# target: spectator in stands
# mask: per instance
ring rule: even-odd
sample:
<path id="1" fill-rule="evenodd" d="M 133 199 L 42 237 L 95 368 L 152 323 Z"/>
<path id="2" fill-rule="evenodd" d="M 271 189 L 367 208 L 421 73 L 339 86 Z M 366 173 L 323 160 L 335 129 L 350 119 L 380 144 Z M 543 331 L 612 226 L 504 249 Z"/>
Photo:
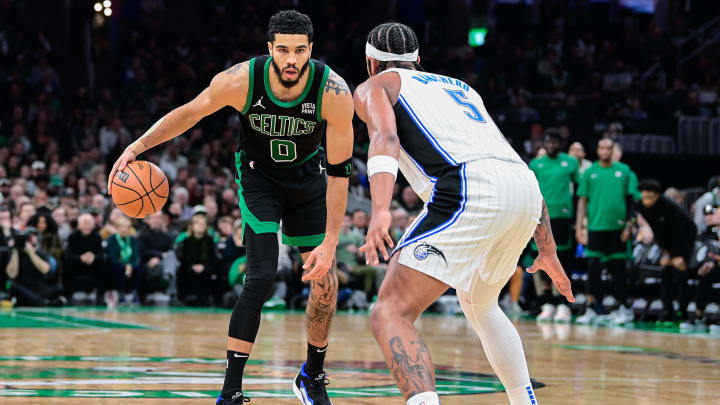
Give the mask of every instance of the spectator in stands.
<path id="1" fill-rule="evenodd" d="M 58 229 L 58 236 L 60 240 L 62 248 L 64 248 L 67 246 L 67 242 L 68 238 L 72 232 L 72 229 L 67 219 L 67 209 L 63 206 L 59 206 L 52 210 L 51 216 L 57 225 Z"/>
<path id="2" fill-rule="evenodd" d="M 143 268 L 140 265 L 140 257 L 137 239 L 131 235 L 132 223 L 127 217 L 121 217 L 116 222 L 116 232 L 106 240 L 105 257 L 113 278 L 114 284 L 111 288 L 119 291 L 121 302 L 129 303 L 139 303 L 142 289 L 142 284 L 144 276 L 142 273 Z"/>
<path id="3" fill-rule="evenodd" d="M 682 330 L 698 332 L 704 332 L 707 328 L 706 324 L 711 323 L 709 320 L 705 319 L 705 309 L 713 294 L 712 289 L 713 284 L 720 283 L 720 228 L 711 224 L 720 224 L 720 208 L 715 208 L 709 205 L 705 212 L 705 221 L 708 229 L 701 235 L 701 240 L 707 249 L 708 254 L 701 262 L 698 272 L 699 283 L 697 289 L 695 318 L 693 322 L 685 322 L 680 325 Z M 720 335 L 720 324 L 717 320 L 710 327 L 710 333 Z"/>
<path id="4" fill-rule="evenodd" d="M 350 216 L 346 214 L 343 218 L 339 235 L 339 241 L 336 250 L 336 259 L 338 264 L 338 268 L 345 272 L 347 277 L 343 277 L 345 281 L 341 284 L 353 289 L 361 289 L 365 294 L 365 299 L 372 298 L 378 291 L 384 277 L 384 270 L 379 267 L 369 266 L 364 263 L 364 255 L 359 251 L 359 247 L 364 244 L 364 236 L 359 233 L 352 228 L 353 223 Z"/>
<path id="5" fill-rule="evenodd" d="M 191 219 L 188 231 L 188 237 L 179 243 L 176 249 L 180 264 L 177 275 L 177 285 L 179 297 L 187 306 L 209 305 L 209 297 L 218 291 L 213 284 L 217 282 L 217 275 L 215 271 L 218 261 L 215 243 L 212 236 L 208 232 L 207 216 L 202 213 L 197 213 Z M 221 302 L 217 296 L 215 304 Z"/>
<path id="6" fill-rule="evenodd" d="M 714 217 L 711 217 L 709 224 L 706 220 L 706 207 L 720 208 L 720 178 L 711 188 L 711 190 L 705 193 L 699 198 L 698 198 L 694 204 L 694 213 L 693 218 L 698 230 L 698 234 L 702 234 L 707 230 L 708 226 L 713 226 L 720 225 L 720 219 L 718 219 L 717 223 L 714 223 Z"/>
<path id="7" fill-rule="evenodd" d="M 409 224 L 408 220 L 409 214 L 404 208 L 398 207 L 392 211 L 392 220 L 390 229 L 389 234 L 393 240 L 393 241 L 397 242 L 401 238 Z M 361 243 L 357 246 L 360 246 L 364 243 Z"/>
<path id="8" fill-rule="evenodd" d="M 112 152 L 120 150 L 121 145 L 129 144 L 132 138 L 129 132 L 122 124 L 120 118 L 116 117 L 110 119 L 109 125 L 106 125 L 100 128 L 99 135 L 99 145 L 101 156 L 107 156 Z"/>
<path id="9" fill-rule="evenodd" d="M 573 142 L 569 148 L 568 154 L 576 158 L 579 164 L 579 174 L 582 175 L 586 169 L 590 167 L 592 164 L 591 160 L 585 158 L 586 156 L 585 150 L 581 142 Z"/>
<path id="10" fill-rule="evenodd" d="M 66 293 L 75 300 L 82 301 L 89 298 L 88 294 L 98 294 L 102 292 L 102 280 L 109 275 L 109 272 L 105 273 L 103 267 L 103 253 L 102 240 L 99 234 L 95 229 L 95 223 L 93 217 L 89 214 L 82 214 L 78 219 L 77 229 L 68 238 L 67 247 L 64 253 L 63 270 L 63 283 Z"/>
<path id="11" fill-rule="evenodd" d="M 421 210 L 423 206 L 423 202 L 409 185 L 402 189 L 402 194 L 400 204 L 409 212 L 417 212 Z"/>
<path id="12" fill-rule="evenodd" d="M 173 195 L 172 202 L 179 204 L 179 208 L 178 221 L 184 222 L 190 219 L 193 216 L 192 207 L 188 206 L 190 197 L 189 191 L 183 187 L 177 187 L 173 189 Z"/>
<path id="13" fill-rule="evenodd" d="M 138 248 L 142 272 L 145 276 L 143 294 L 154 294 L 152 298 L 158 298 L 156 293 L 165 293 L 167 285 L 164 268 L 166 256 L 172 251 L 173 245 L 173 240 L 167 230 L 165 215 L 161 212 L 157 212 L 146 219 L 148 228 L 140 233 L 138 237 Z M 143 302 L 145 297 L 141 297 Z"/>
<path id="14" fill-rule="evenodd" d="M 230 222 L 230 232 L 227 236 L 224 231 L 228 217 L 222 217 L 219 221 L 219 226 L 223 236 L 217 246 L 220 258 L 219 273 L 218 278 L 222 284 L 228 285 L 234 291 L 225 295 L 223 299 L 224 306 L 231 307 L 242 291 L 242 288 L 247 259 L 245 249 L 242 243 L 242 220 L 236 220 L 234 223 Z"/>
<path id="15" fill-rule="evenodd" d="M 38 233 L 40 246 L 43 251 L 48 253 L 56 261 L 56 265 L 61 260 L 63 251 L 58 233 L 57 225 L 46 208 L 38 211 L 39 212 L 29 219 L 28 226 L 36 228 Z"/>
<path id="16" fill-rule="evenodd" d="M 680 328 L 685 331 L 699 332 L 703 332 L 707 330 L 707 324 L 710 323 L 709 330 L 711 334 L 720 335 L 720 323 L 716 319 L 713 323 L 705 318 L 705 310 L 712 295 L 712 288 L 713 284 L 720 283 L 720 254 L 709 251 L 707 260 L 702 263 L 698 271 L 699 282 L 697 288 L 695 318 L 693 322 L 688 321 L 681 323 Z M 720 247 L 720 242 L 716 246 Z"/>
<path id="17" fill-rule="evenodd" d="M 174 181 L 177 176 L 179 170 L 188 166 L 188 161 L 187 157 L 180 153 L 180 149 L 177 142 L 171 142 L 167 144 L 165 152 L 159 162 L 159 166 L 166 174 L 171 181 Z"/>
<path id="18" fill-rule="evenodd" d="M 687 306 L 689 301 L 687 281 L 688 277 L 688 264 L 693 253 L 695 240 L 697 233 L 696 227 L 692 219 L 683 209 L 668 198 L 662 195 L 662 186 L 658 181 L 651 179 L 641 181 L 638 187 L 641 193 L 641 200 L 635 202 L 635 209 L 638 215 L 638 222 L 641 226 L 647 225 L 651 228 L 655 241 L 663 250 L 660 262 L 661 266 L 663 313 L 659 321 L 664 322 L 683 321 L 687 320 Z M 673 309 L 673 300 L 677 294 L 680 306 L 677 314 Z"/>
<path id="19" fill-rule="evenodd" d="M 574 253 L 572 239 L 573 198 L 574 184 L 579 182 L 578 160 L 560 151 L 560 132 L 555 129 L 549 129 L 546 133 L 544 145 L 547 155 L 533 159 L 528 166 L 536 175 L 541 192 L 546 203 L 553 233 L 557 247 L 557 255 L 566 273 L 570 274 Z M 543 302 L 542 311 L 538 316 L 537 320 L 543 322 L 554 320 L 560 322 L 569 322 L 571 318 L 571 312 L 569 307 L 556 298 L 559 294 L 553 291 L 550 278 L 542 271 L 541 274 L 536 273 L 534 277 L 542 277 L 540 284 L 544 289 L 537 292 Z M 557 313 L 554 305 L 558 301 Z M 537 248 L 532 244 L 533 250 Z"/>
<path id="20" fill-rule="evenodd" d="M 364 237 L 367 232 L 368 222 L 368 213 L 361 209 L 358 209 L 353 212 L 352 217 L 352 230 L 358 233 Z"/>
<path id="21" fill-rule="evenodd" d="M 578 205 L 575 233 L 578 242 L 586 247 L 585 253 L 588 260 L 588 278 L 586 313 L 575 321 L 582 324 L 589 324 L 595 321 L 598 315 L 603 313 L 603 300 L 604 290 L 601 279 L 602 268 L 606 267 L 612 276 L 613 294 L 621 306 L 610 314 L 610 321 L 617 324 L 631 322 L 634 317 L 627 299 L 626 274 L 625 261 L 628 257 L 628 241 L 630 234 L 630 224 L 629 218 L 634 197 L 637 193 L 636 187 L 631 178 L 631 171 L 625 164 L 612 161 L 613 141 L 607 137 L 599 141 L 597 150 L 598 160 L 582 175 L 578 189 Z M 587 216 L 587 229 L 584 225 Z"/>
<path id="22" fill-rule="evenodd" d="M 28 201 L 21 203 L 18 213 L 17 218 L 16 229 L 21 230 L 25 229 L 30 218 L 35 215 L 36 211 L 35 205 Z"/>
<path id="23" fill-rule="evenodd" d="M 13 245 L 13 236 L 14 232 L 12 228 L 12 213 L 6 206 L 0 206 L 0 270 L 6 268 L 10 253 L 10 249 Z M 5 271 L 0 271 L 0 286 L 4 286 L 7 275 Z"/>
<path id="24" fill-rule="evenodd" d="M 685 206 L 686 193 L 681 191 L 674 187 L 668 187 L 665 191 L 664 195 L 686 211 Z"/>
<path id="25" fill-rule="evenodd" d="M 34 228 L 28 227 L 14 235 L 14 244 L 10 251 L 10 257 L 5 269 L 9 283 L 9 291 L 11 295 L 17 298 L 18 305 L 31 306 L 62 306 L 66 300 L 61 296 L 62 288 L 59 284 L 49 279 L 51 268 L 48 254 L 40 249 L 37 232 Z"/>

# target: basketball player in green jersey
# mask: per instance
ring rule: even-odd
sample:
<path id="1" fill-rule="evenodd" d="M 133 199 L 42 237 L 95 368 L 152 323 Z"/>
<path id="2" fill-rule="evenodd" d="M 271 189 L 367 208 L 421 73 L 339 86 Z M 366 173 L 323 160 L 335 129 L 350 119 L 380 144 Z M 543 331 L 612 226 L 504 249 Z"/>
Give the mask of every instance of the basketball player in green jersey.
<path id="1" fill-rule="evenodd" d="M 242 129 L 236 160 L 240 207 L 242 213 L 244 242 L 247 250 L 247 274 L 244 289 L 234 308 L 230 321 L 225 382 L 216 404 L 238 404 L 249 400 L 242 392 L 242 374 L 258 332 L 262 305 L 270 295 L 276 274 L 278 255 L 277 233 L 282 219 L 284 242 L 299 246 L 307 271 L 302 280 L 311 280 L 311 293 L 308 301 L 306 322 L 308 343 L 307 358 L 293 384 L 293 391 L 304 404 L 331 405 L 325 389 L 327 382 L 323 368 L 330 324 L 336 308 L 337 279 L 333 258 L 346 205 L 353 144 L 353 101 L 346 82 L 323 63 L 311 59 L 313 27 L 309 17 L 296 11 L 281 11 L 271 17 L 268 30 L 268 55 L 238 64 L 215 76 L 208 87 L 190 102 L 168 113 L 125 150 L 113 167 L 109 181 L 141 152 L 180 135 L 203 118 L 226 106 L 233 106 L 240 114 Z M 326 135 L 327 163 L 320 142 Z"/>

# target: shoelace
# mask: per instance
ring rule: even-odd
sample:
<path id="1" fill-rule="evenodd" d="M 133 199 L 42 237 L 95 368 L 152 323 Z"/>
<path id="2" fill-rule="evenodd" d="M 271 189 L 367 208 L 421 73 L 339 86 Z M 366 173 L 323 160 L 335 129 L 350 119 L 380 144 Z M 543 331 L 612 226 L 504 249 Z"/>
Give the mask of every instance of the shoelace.
<path id="1" fill-rule="evenodd" d="M 312 381 L 309 388 L 315 393 L 325 393 L 325 386 L 329 385 L 330 383 L 329 379 L 327 378 L 327 374 L 321 373 Z"/>

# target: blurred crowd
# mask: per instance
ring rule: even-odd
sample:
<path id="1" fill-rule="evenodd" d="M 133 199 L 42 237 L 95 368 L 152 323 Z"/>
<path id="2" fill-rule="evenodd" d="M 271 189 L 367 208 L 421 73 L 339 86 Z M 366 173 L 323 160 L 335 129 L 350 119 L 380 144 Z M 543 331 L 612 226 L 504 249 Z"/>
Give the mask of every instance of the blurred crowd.
<path id="1" fill-rule="evenodd" d="M 407 22 L 420 34 L 422 64 L 426 69 L 462 78 L 483 96 L 486 106 L 517 151 L 528 161 L 547 155 L 548 133 L 557 144 L 553 147 L 577 159 L 579 174 L 591 167 L 598 139 L 613 139 L 624 131 L 667 134 L 673 131 L 678 114 L 713 116 L 720 115 L 718 52 L 704 52 L 677 70 L 673 42 L 699 26 L 707 16 L 672 0 L 672 18 L 661 28 L 651 16 L 636 14 L 599 2 L 543 1 L 537 8 L 518 2 L 496 6 L 492 28 L 483 47 L 468 47 L 466 32 L 458 36 L 455 14 L 474 10 L 453 9 L 438 1 L 317 4 L 303 1 L 233 3 L 135 0 L 123 2 L 110 19 L 88 19 L 86 30 L 78 36 L 63 19 L 46 18 L 38 30 L 36 4 L 21 0 L 0 0 L 0 147 L 0 293 L 24 305 L 61 305 L 70 301 L 114 305 L 121 303 L 162 303 L 229 306 L 242 288 L 244 261 L 233 156 L 238 117 L 228 108 L 205 120 L 174 141 L 144 153 L 142 159 L 156 162 L 171 181 L 171 197 L 162 212 L 144 220 L 130 220 L 113 207 L 106 190 L 108 168 L 122 150 L 169 110 L 195 96 L 218 71 L 266 51 L 266 19 L 278 8 L 298 8 L 313 17 L 316 31 L 313 56 L 330 64 L 352 87 L 365 79 L 364 42 L 378 15 Z M 364 163 L 368 146 L 367 131 L 355 120 L 355 172 L 351 178 L 350 197 L 337 251 L 341 288 L 341 308 L 368 308 L 383 278 L 384 266 L 366 266 L 359 250 L 369 219 L 369 192 Z M 300 277 L 298 252 L 284 245 L 279 260 L 277 286 L 268 307 L 299 307 L 308 296 Z M 422 202 L 401 177 L 394 192 L 392 237 L 398 239 L 422 208 Z M 537 280 L 511 290 L 515 307 L 538 314 L 546 304 L 557 305 L 545 280 Z M 717 229 L 700 210 L 718 206 L 718 190 L 713 188 L 696 203 L 693 215 L 699 233 Z M 584 272 L 588 265 L 574 240 L 571 270 Z M 614 144 L 615 161 L 622 159 L 619 144 Z M 648 232 L 640 232 L 640 240 L 649 245 Z M 670 188 L 667 192 L 681 198 L 683 194 Z M 454 310 L 441 303 L 439 310 Z"/>

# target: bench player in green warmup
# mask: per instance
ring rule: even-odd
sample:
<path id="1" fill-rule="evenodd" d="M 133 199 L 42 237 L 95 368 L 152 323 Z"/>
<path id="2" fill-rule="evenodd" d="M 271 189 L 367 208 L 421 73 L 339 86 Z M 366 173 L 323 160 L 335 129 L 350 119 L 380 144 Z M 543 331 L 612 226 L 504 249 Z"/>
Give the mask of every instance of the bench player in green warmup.
<path id="1" fill-rule="evenodd" d="M 588 260 L 588 290 L 585 314 L 577 318 L 576 322 L 582 324 L 592 324 L 602 311 L 603 292 L 601 281 L 601 268 L 606 267 L 612 276 L 613 294 L 621 306 L 610 314 L 609 320 L 616 324 L 631 322 L 634 318 L 627 302 L 625 261 L 630 257 L 628 242 L 630 234 L 630 220 L 631 210 L 637 191 L 636 177 L 627 164 L 612 161 L 613 140 L 606 138 L 599 141 L 597 150 L 598 160 L 582 174 L 578 190 L 578 205 L 576 223 L 576 237 L 579 243 L 586 246 L 586 256 Z M 587 215 L 587 234 L 584 229 L 584 220 Z"/>
<path id="2" fill-rule="evenodd" d="M 249 401 L 242 391 L 242 375 L 258 331 L 262 306 L 271 293 L 277 269 L 279 224 L 282 219 L 284 242 L 300 247 L 307 272 L 302 280 L 311 280 L 311 293 L 308 301 L 306 322 L 308 345 L 307 360 L 294 380 L 293 391 L 304 404 L 331 405 L 325 387 L 328 383 L 323 368 L 330 324 L 335 311 L 337 296 L 337 280 L 334 259 L 340 226 L 345 212 L 353 142 L 352 120 L 354 112 L 352 97 L 345 81 L 324 64 L 311 58 L 313 29 L 310 17 L 295 11 L 280 11 L 270 18 L 268 32 L 268 55 L 238 64 L 215 76 L 208 87 L 190 102 L 171 111 L 126 149 L 113 167 L 109 180 L 142 152 L 182 134 L 204 117 L 228 105 L 240 112 L 241 130 L 236 162 L 244 241 L 247 251 L 247 274 L 244 289 L 234 308 L 230 321 L 225 382 L 216 404 L 237 404 Z M 325 134 L 327 149 L 327 166 L 320 143 Z"/>
<path id="3" fill-rule="evenodd" d="M 557 130 L 547 130 L 544 146 L 547 152 L 545 156 L 535 158 L 530 162 L 529 167 L 537 177 L 540 189 L 547 206 L 554 237 L 557 245 L 557 255 L 566 273 L 570 279 L 571 263 L 574 256 L 572 233 L 573 201 L 572 183 L 578 184 L 579 180 L 579 164 L 577 159 L 559 150 L 560 142 L 560 136 Z M 542 272 L 533 277 L 541 277 L 547 280 L 546 302 L 536 320 L 542 322 L 553 321 L 560 322 L 569 322 L 571 318 L 571 311 L 567 305 L 560 303 L 556 309 L 550 294 L 550 279 Z M 533 245 L 536 252 L 537 248 Z"/>

